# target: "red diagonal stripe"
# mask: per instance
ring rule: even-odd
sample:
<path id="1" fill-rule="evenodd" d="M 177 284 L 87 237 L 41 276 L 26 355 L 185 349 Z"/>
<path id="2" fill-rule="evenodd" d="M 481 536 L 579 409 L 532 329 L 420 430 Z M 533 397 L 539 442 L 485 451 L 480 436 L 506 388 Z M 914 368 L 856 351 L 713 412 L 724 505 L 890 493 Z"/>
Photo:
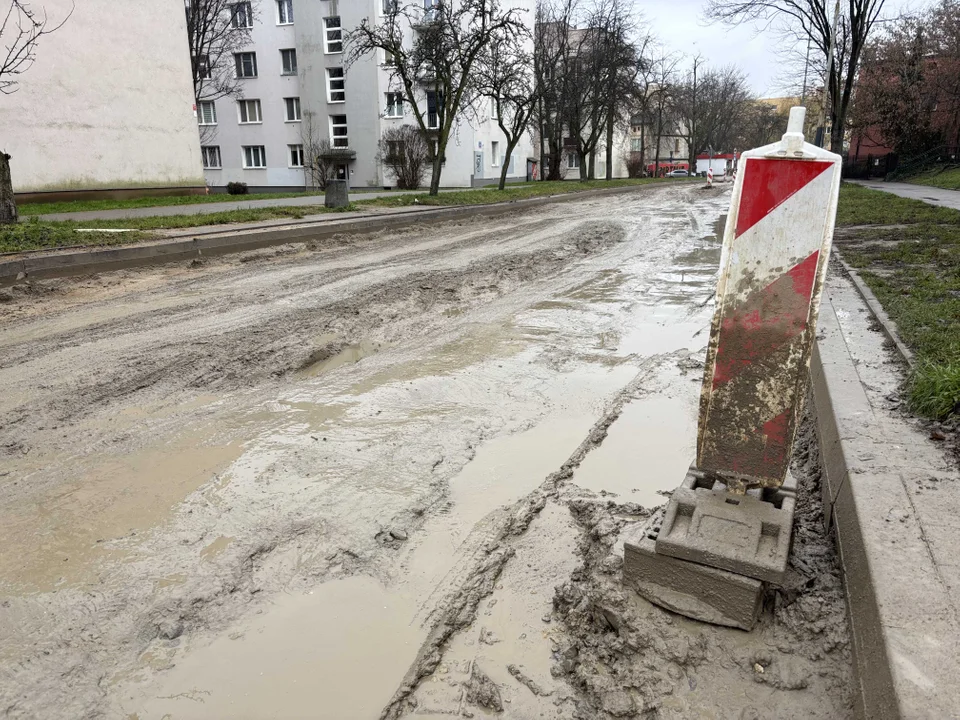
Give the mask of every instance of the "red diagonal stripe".
<path id="1" fill-rule="evenodd" d="M 733 379 L 745 368 L 776 351 L 781 346 L 799 335 L 805 330 L 820 251 L 816 251 L 785 274 L 764 288 L 748 296 L 745 301 L 726 312 L 721 320 L 713 382 L 715 388 Z"/>
<path id="2" fill-rule="evenodd" d="M 740 206 L 737 218 L 736 235 L 738 237 L 820 174 L 832 166 L 832 162 L 755 158 L 750 158 L 746 163 Z"/>

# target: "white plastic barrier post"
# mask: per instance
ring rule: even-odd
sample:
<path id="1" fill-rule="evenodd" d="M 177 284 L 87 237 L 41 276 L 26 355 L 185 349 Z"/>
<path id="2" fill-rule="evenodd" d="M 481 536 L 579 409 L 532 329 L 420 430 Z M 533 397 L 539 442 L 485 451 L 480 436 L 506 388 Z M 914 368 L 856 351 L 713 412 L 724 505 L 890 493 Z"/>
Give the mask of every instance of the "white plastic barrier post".
<path id="1" fill-rule="evenodd" d="M 716 311 L 713 319 L 701 399 L 698 432 L 697 469 L 721 477 L 732 492 L 742 493 L 750 487 L 780 487 L 786 475 L 797 423 L 802 411 L 821 295 L 833 235 L 841 171 L 841 157 L 803 141 L 804 107 L 791 108 L 787 131 L 780 142 L 742 153 L 722 245 Z"/>
<path id="2" fill-rule="evenodd" d="M 707 183 L 708 187 L 712 187 L 713 181 L 713 169 L 712 167 L 708 167 L 707 174 Z"/>

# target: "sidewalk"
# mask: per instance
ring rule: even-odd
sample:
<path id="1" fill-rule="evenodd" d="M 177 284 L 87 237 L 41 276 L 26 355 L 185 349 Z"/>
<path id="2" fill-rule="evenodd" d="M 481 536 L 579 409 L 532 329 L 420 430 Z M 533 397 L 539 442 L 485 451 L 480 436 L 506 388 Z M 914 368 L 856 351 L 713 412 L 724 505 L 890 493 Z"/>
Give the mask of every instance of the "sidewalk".
<path id="1" fill-rule="evenodd" d="M 323 205 L 325 197 L 321 194 L 254 200 L 241 200 L 242 196 L 231 196 L 239 199 L 221 202 L 186 205 L 176 205 L 66 213 L 56 213 L 37 216 L 41 221 L 71 221 L 110 220 L 145 217 L 203 214 L 212 214 L 226 211 L 272 207 L 305 206 Z M 350 195 L 353 200 L 369 199 L 426 192 L 422 189 L 414 191 L 389 191 L 355 192 Z M 468 190 L 471 188 L 448 188 L 440 191 L 447 192 Z M 224 194 L 224 198 L 232 197 Z"/>
<path id="2" fill-rule="evenodd" d="M 939 188 L 909 183 L 854 180 L 850 180 L 849 182 L 869 188 L 886 192 L 907 198 L 924 201 L 930 204 L 960 210 L 960 191 Z"/>

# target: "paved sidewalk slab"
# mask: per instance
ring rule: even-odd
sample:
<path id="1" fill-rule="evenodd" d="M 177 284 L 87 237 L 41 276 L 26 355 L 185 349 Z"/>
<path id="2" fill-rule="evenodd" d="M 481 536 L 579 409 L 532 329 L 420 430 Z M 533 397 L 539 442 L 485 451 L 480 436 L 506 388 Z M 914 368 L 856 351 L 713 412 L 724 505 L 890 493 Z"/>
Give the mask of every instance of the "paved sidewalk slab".
<path id="1" fill-rule="evenodd" d="M 811 385 L 824 470 L 823 492 L 828 523 L 834 527 L 844 572 L 859 694 L 858 716 L 868 718 L 960 718 L 960 562 L 960 476 L 955 461 L 928 439 L 919 422 L 899 414 L 896 391 L 904 375 L 899 357 L 884 346 L 885 336 L 869 329 L 871 314 L 850 281 L 834 272 L 828 279 L 818 330 L 818 338 L 811 369 Z"/>
<path id="2" fill-rule="evenodd" d="M 873 189 L 891 193 L 902 197 L 924 201 L 931 204 L 960 210 L 960 191 L 915 184 L 911 183 L 851 180 L 849 182 Z"/>

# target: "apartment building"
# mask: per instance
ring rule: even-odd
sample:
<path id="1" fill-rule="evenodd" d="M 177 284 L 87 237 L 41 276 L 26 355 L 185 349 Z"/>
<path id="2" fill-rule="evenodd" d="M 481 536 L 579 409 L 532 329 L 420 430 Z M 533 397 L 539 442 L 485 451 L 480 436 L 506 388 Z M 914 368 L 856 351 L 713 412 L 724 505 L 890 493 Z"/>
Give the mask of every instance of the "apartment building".
<path id="1" fill-rule="evenodd" d="M 51 26 L 63 25 L 37 43 L 34 61 L 22 75 L 14 75 L 20 86 L 0 101 L 0 147 L 11 155 L 12 184 L 19 200 L 159 194 L 204 193 L 204 178 L 193 108 L 190 61 L 182 3 L 119 3 L 106 0 L 48 0 L 30 5 L 38 16 L 47 18 Z M 17 8 L 10 8 L 7 27 L 16 37 Z"/>
<path id="2" fill-rule="evenodd" d="M 363 22 L 380 23 L 385 4 L 394 0 L 251 0 L 239 4 L 234 16 L 250 28 L 251 44 L 235 56 L 236 71 L 242 85 L 242 98 L 226 98 L 197 105 L 205 178 L 211 189 L 217 190 L 234 181 L 247 183 L 251 190 L 273 191 L 302 189 L 309 181 L 304 169 L 305 150 L 327 139 L 343 162 L 338 163 L 338 176 L 349 181 L 350 187 L 391 187 L 395 181 L 377 159 L 379 138 L 387 127 L 416 121 L 395 85 L 391 83 L 389 57 L 368 55 L 347 68 L 344 51 L 344 33 Z M 506 141 L 485 104 L 462 117 L 448 145 L 441 185 L 448 187 L 468 187 L 497 181 L 503 164 L 509 165 L 508 178 L 525 179 L 528 156 L 533 154 L 529 138 L 524 138 L 510 158 L 505 156 Z M 429 87 L 424 87 L 418 102 L 429 118 L 435 99 Z M 532 22 L 532 0 L 515 0 L 527 8 Z M 434 0 L 420 0 L 428 13 Z M 415 27 L 407 30 L 412 39 Z"/>

